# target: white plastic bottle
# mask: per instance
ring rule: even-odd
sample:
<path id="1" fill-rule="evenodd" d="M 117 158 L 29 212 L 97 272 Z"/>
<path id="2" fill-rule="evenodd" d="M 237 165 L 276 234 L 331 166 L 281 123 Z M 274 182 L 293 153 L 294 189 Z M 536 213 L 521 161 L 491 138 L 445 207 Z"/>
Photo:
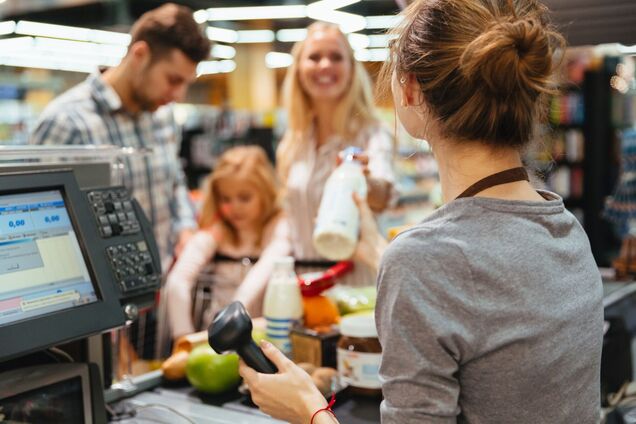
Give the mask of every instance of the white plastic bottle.
<path id="1" fill-rule="evenodd" d="M 317 252 L 327 259 L 336 261 L 348 259 L 353 255 L 358 241 L 360 219 L 358 209 L 352 197 L 352 193 L 356 192 L 362 198 L 366 198 L 367 192 L 367 186 L 362 164 L 354 156 L 358 153 L 362 153 L 361 149 L 354 147 L 350 147 L 344 150 L 344 160 L 327 179 L 320 205 L 313 235 L 313 244 Z"/>
<path id="2" fill-rule="evenodd" d="M 294 269 L 294 259 L 291 257 L 282 257 L 274 260 L 274 268 L 266 290 L 263 308 L 264 315 L 267 322 L 266 334 L 268 339 L 283 352 L 288 355 L 291 354 L 290 331 L 293 326 L 302 319 L 303 313 L 302 299 L 299 285 Z"/>

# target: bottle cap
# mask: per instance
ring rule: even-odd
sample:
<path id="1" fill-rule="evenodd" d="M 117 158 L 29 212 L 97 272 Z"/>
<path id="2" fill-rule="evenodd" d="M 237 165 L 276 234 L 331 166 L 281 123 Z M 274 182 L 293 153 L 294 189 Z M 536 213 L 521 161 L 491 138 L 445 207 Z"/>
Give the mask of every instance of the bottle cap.
<path id="1" fill-rule="evenodd" d="M 355 155 L 363 153 L 364 151 L 362 148 L 354 146 L 349 146 L 340 152 L 341 157 L 343 161 L 350 161 L 354 160 Z"/>
<path id="2" fill-rule="evenodd" d="M 365 312 L 365 313 L 356 314 L 344 316 L 341 320 L 340 325 L 340 331 L 342 335 L 350 337 L 365 338 L 378 338 L 378 335 L 375 323 L 374 313 Z"/>

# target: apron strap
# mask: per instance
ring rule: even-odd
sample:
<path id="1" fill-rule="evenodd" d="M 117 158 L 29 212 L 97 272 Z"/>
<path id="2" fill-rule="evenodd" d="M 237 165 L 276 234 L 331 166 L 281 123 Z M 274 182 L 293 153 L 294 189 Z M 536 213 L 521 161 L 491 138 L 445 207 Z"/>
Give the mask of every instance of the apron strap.
<path id="1" fill-rule="evenodd" d="M 456 198 L 456 199 L 468 197 L 472 197 L 485 190 L 492 187 L 518 181 L 529 181 L 528 173 L 524 167 L 518 167 L 499 172 L 486 177 L 478 181 L 469 187 Z"/>

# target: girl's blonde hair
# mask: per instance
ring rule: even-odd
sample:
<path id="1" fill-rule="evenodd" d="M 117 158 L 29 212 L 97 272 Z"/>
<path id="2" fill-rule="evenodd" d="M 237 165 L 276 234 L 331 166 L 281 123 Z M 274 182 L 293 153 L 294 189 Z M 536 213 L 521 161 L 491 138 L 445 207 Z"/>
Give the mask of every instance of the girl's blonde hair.
<path id="1" fill-rule="evenodd" d="M 333 125 L 337 134 L 345 138 L 354 138 L 361 129 L 378 121 L 374 107 L 371 80 L 363 65 L 355 60 L 353 51 L 346 37 L 336 25 L 323 22 L 316 22 L 308 27 L 307 37 L 302 41 L 297 42 L 292 49 L 293 62 L 287 72 L 283 85 L 283 99 L 288 118 L 288 126 L 277 150 L 277 168 L 279 177 L 282 182 L 286 182 L 291 165 L 301 150 L 308 148 L 308 133 L 313 122 L 314 116 L 309 96 L 302 87 L 299 78 L 299 62 L 307 39 L 311 37 L 312 33 L 320 31 L 334 31 L 340 36 L 346 45 L 352 71 L 351 79 L 347 89 L 337 107 L 333 112 Z"/>
<path id="2" fill-rule="evenodd" d="M 218 187 L 219 182 L 225 180 L 239 180 L 244 181 L 252 185 L 260 197 L 262 212 L 261 218 L 258 224 L 258 235 L 257 244 L 260 245 L 263 228 L 280 210 L 278 202 L 278 190 L 275 172 L 263 149 L 257 146 L 238 146 L 230 149 L 222 154 L 207 181 L 202 209 L 199 219 L 199 226 L 203 229 L 207 228 L 218 222 L 220 222 L 233 245 L 238 244 L 238 235 L 236 231 L 223 217 L 219 210 Z"/>

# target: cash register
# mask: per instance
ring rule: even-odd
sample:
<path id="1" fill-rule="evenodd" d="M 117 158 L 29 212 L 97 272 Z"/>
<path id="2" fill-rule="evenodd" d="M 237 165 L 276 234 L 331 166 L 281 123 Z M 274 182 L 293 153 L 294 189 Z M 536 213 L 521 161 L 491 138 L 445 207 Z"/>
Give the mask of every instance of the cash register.
<path id="1" fill-rule="evenodd" d="M 124 187 L 110 187 L 81 190 L 71 169 L 0 174 L 0 421 L 63 423 L 105 423 L 106 419 L 101 372 L 96 366 L 87 362 L 66 362 L 68 355 L 56 348 L 61 344 L 87 338 L 124 325 L 127 312 L 138 303 L 152 299 L 160 283 L 160 262 L 151 227 L 140 208 Z M 56 358 L 54 364 L 41 358 Z"/>

